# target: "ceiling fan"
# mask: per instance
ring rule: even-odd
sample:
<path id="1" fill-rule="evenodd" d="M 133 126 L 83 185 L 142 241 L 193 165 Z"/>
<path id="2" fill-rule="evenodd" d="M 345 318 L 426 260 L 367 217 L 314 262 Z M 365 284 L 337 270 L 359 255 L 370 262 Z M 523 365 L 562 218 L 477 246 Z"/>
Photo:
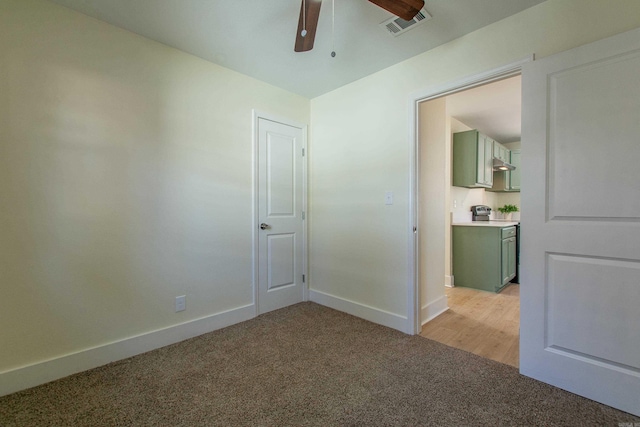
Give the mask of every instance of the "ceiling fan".
<path id="1" fill-rule="evenodd" d="M 299 19 L 294 48 L 294 52 L 303 52 L 311 50 L 313 48 L 315 36 L 322 0 L 302 0 Z M 407 21 L 412 20 L 424 6 L 424 0 L 368 0 L 372 3 Z"/>

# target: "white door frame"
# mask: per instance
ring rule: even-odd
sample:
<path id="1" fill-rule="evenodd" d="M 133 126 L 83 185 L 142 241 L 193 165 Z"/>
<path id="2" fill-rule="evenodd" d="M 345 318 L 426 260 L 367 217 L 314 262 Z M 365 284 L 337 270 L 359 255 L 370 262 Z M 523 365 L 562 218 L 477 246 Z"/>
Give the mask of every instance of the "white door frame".
<path id="1" fill-rule="evenodd" d="M 533 54 L 520 60 L 486 71 L 417 92 L 410 95 L 409 116 L 409 153 L 410 157 L 409 190 L 409 220 L 410 228 L 408 232 L 409 251 L 408 264 L 408 306 L 406 334 L 419 334 L 421 330 L 421 298 L 419 284 L 419 261 L 418 235 L 419 231 L 418 226 L 419 186 L 419 143 L 418 139 L 419 117 L 419 103 L 435 99 L 503 79 L 521 74 L 522 65 L 535 59 Z"/>
<path id="2" fill-rule="evenodd" d="M 259 142 L 258 125 L 259 119 L 263 119 L 279 123 L 301 129 L 303 137 L 302 146 L 304 152 L 302 176 L 302 208 L 305 213 L 305 218 L 302 225 L 303 231 L 303 246 L 302 274 L 306 277 L 303 286 L 303 301 L 308 301 L 309 297 L 309 280 L 307 272 L 308 258 L 308 248 L 307 229 L 308 217 L 307 194 L 307 160 L 308 156 L 307 141 L 307 136 L 308 126 L 304 124 L 276 115 L 259 110 L 253 109 L 252 114 L 252 192 L 252 271 L 253 303 L 255 310 L 255 316 L 259 315 L 259 291 L 258 287 L 259 261 L 259 201 L 258 181 L 259 177 L 258 170 L 258 146 Z"/>

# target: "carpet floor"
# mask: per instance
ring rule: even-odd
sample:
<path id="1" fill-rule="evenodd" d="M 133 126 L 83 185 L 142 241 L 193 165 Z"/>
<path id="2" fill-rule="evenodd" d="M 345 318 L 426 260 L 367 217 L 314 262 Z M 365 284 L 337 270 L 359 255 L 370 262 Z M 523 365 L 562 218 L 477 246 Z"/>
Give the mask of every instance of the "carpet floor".
<path id="1" fill-rule="evenodd" d="M 410 336 L 313 303 L 301 303 L 227 328 L 27 390 L 0 398 L 0 426 L 371 426 L 617 426 L 621 423 L 640 422 L 639 418 L 520 375 L 516 369 L 418 336 Z"/>

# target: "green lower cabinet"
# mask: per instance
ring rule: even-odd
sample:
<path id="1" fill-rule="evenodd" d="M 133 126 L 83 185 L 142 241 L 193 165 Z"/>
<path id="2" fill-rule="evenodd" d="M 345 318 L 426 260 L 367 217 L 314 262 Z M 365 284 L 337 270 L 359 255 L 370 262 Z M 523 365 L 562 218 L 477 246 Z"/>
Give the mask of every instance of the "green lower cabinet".
<path id="1" fill-rule="evenodd" d="M 465 226 L 452 226 L 452 244 L 453 254 L 452 265 L 455 286 L 467 287 L 494 292 L 498 292 L 514 278 L 516 273 L 516 246 L 515 227 Z"/>
<path id="2" fill-rule="evenodd" d="M 502 263 L 501 267 L 502 275 L 502 285 L 506 285 L 515 277 L 516 273 L 516 240 L 515 236 L 510 238 L 504 239 L 502 241 L 502 253 L 501 251 Z"/>

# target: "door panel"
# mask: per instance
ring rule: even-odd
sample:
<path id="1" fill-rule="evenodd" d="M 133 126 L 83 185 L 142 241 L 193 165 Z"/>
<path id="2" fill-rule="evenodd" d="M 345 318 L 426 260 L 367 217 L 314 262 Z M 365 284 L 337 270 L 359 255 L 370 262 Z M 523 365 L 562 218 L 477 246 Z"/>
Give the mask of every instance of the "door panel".
<path id="1" fill-rule="evenodd" d="M 640 353 L 636 345 L 640 342 L 640 311 L 628 304 L 640 300 L 640 263 L 635 262 L 553 254 L 548 254 L 548 309 L 547 326 L 548 334 L 546 346 L 561 351 L 579 355 L 633 372 L 640 364 Z M 622 309 L 625 314 L 622 322 L 609 322 L 605 320 Z M 589 300 L 577 299 L 575 295 L 590 294 Z M 624 300 L 618 300 L 618 296 L 622 296 Z"/>
<path id="2" fill-rule="evenodd" d="M 619 144 L 629 140 L 630 135 L 635 135 L 636 146 L 640 130 L 640 116 L 629 117 L 629 111 L 638 111 L 640 106 L 640 87 L 637 83 L 640 66 L 640 53 L 636 51 L 627 54 L 593 61 L 570 69 L 549 74 L 549 136 L 548 140 L 549 156 L 549 214 L 551 218 L 561 217 L 580 218 L 640 218 L 640 197 L 629 197 L 621 204 L 620 194 L 639 195 L 638 181 L 629 178 L 628 171 L 639 168 L 640 154 L 637 150 L 629 150 Z M 579 188 L 588 189 L 589 197 L 584 197 L 584 192 L 575 192 Z"/>
<path id="3" fill-rule="evenodd" d="M 267 208 L 269 217 L 284 216 L 291 217 L 295 215 L 294 208 L 296 203 L 295 184 L 295 159 L 296 139 L 288 135 L 282 135 L 275 133 L 267 133 L 266 161 L 267 173 Z"/>
<path id="4" fill-rule="evenodd" d="M 268 251 L 267 256 L 268 260 L 267 265 L 268 270 L 267 277 L 268 282 L 267 287 L 270 290 L 284 286 L 291 285 L 295 285 L 296 262 L 295 243 L 295 234 L 289 233 L 290 234 L 268 235 Z"/>
<path id="5" fill-rule="evenodd" d="M 263 313 L 303 301 L 303 216 L 303 136 L 302 129 L 284 124 L 260 118 L 258 122 L 258 222 L 259 226 L 258 249 L 258 312 Z"/>
<path id="6" fill-rule="evenodd" d="M 526 161 L 522 166 L 523 178 L 528 185 L 522 189 L 521 334 L 521 373 L 640 416 L 640 313 L 640 170 L 637 166 L 640 162 L 640 58 L 640 29 L 626 33 L 530 63 L 523 68 L 523 108 L 522 145 Z"/>

